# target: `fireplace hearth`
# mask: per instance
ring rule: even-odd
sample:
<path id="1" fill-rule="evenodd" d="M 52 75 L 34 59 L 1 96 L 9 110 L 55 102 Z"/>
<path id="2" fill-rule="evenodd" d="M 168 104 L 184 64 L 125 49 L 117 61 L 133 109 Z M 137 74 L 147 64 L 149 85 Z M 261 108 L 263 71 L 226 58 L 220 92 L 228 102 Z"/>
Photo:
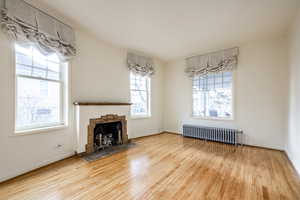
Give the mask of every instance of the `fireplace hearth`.
<path id="1" fill-rule="evenodd" d="M 90 119 L 90 123 L 88 127 L 88 143 L 86 146 L 86 153 L 88 154 L 93 153 L 97 151 L 109 150 L 109 149 L 119 145 L 126 144 L 128 143 L 127 126 L 127 121 L 125 116 L 111 115 L 106 115 L 96 119 Z"/>

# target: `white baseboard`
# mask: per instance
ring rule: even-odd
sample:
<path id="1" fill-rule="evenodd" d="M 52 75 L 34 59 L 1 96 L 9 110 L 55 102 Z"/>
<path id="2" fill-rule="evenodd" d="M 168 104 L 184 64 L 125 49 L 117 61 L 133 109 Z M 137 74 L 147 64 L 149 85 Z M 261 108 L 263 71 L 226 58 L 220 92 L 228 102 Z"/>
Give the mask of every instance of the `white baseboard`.
<path id="1" fill-rule="evenodd" d="M 166 130 L 161 132 L 171 133 L 181 135 L 183 134 L 180 132 L 174 131 Z"/>
<path id="2" fill-rule="evenodd" d="M 161 133 L 163 132 L 156 132 L 154 133 L 149 133 L 143 134 L 136 136 L 136 135 L 133 137 L 129 139 L 133 139 L 147 136 L 156 135 Z"/>
<path id="3" fill-rule="evenodd" d="M 50 164 L 58 161 L 72 156 L 75 155 L 75 152 L 66 152 L 68 153 L 61 154 L 53 157 L 53 158 L 39 162 L 40 163 L 35 164 L 32 166 L 25 169 L 21 169 L 14 173 L 3 177 L 0 177 L 0 183 L 7 180 L 14 178 L 21 175 L 39 168 Z"/>

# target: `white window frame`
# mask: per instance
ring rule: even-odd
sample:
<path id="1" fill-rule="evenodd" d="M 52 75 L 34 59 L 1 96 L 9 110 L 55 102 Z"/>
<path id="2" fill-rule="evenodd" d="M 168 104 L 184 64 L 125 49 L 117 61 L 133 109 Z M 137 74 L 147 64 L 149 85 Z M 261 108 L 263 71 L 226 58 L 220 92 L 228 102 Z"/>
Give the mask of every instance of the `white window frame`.
<path id="1" fill-rule="evenodd" d="M 231 117 L 226 118 L 222 117 L 215 117 L 203 116 L 195 115 L 194 113 L 194 109 L 193 88 L 193 79 L 195 78 L 192 78 L 191 86 L 192 90 L 192 102 L 191 113 L 191 117 L 195 119 L 205 120 L 220 121 L 234 121 L 235 119 L 235 96 L 236 78 L 236 73 L 235 71 L 231 71 L 232 75 L 232 84 L 231 88 L 232 98 L 231 105 L 232 113 Z"/>
<path id="2" fill-rule="evenodd" d="M 149 77 L 146 77 L 146 84 L 147 100 L 147 112 L 148 110 L 147 114 L 136 114 L 132 112 L 132 108 L 131 106 L 130 114 L 132 119 L 137 119 L 150 118 L 151 116 L 151 77 L 147 76 Z M 134 73 L 130 72 L 129 79 L 130 83 L 129 88 L 130 86 L 130 99 L 132 99 L 131 90 L 132 92 L 131 85 L 131 77 L 132 75 L 137 76 Z"/>
<path id="3" fill-rule="evenodd" d="M 68 84 L 69 76 L 69 63 L 65 62 L 66 63 L 60 62 L 60 80 L 53 80 L 45 78 L 43 78 L 17 74 L 16 50 L 15 43 L 13 46 L 14 72 L 15 80 L 15 123 L 14 127 L 15 131 L 14 131 L 16 135 L 23 135 L 39 133 L 47 132 L 53 130 L 53 131 L 63 129 L 68 127 L 68 114 L 69 108 L 68 110 L 69 104 L 68 100 L 69 96 L 69 82 Z M 60 83 L 60 122 L 56 123 L 48 123 L 42 124 L 38 126 L 28 126 L 17 129 L 17 115 L 18 109 L 17 111 L 18 105 L 18 78 L 26 78 L 30 79 L 41 80 Z"/>

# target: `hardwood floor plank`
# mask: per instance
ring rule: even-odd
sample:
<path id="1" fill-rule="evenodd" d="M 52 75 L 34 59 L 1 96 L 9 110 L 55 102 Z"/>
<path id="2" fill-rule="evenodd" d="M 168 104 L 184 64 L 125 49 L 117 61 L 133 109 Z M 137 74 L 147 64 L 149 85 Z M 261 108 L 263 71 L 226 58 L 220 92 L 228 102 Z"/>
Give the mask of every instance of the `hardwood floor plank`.
<path id="1" fill-rule="evenodd" d="M 192 200 L 197 199 L 214 199 L 253 200 L 260 199 L 264 200 L 283 199 L 300 200 L 300 181 L 289 161 L 283 152 L 246 146 L 241 147 L 187 138 L 172 134 L 161 134 L 134 140 L 137 144 L 135 148 L 92 162 L 87 162 L 79 157 L 74 157 L 61 161 L 6 182 L 0 184 L 0 200 L 87 200 L 110 199 L 117 200 L 174 199 Z"/>

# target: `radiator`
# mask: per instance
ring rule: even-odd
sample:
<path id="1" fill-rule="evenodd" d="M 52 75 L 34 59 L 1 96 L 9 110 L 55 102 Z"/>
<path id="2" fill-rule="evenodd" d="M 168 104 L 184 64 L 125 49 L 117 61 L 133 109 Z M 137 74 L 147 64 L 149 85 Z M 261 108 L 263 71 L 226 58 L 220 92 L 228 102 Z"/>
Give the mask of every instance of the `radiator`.
<path id="1" fill-rule="evenodd" d="M 243 144 L 242 137 L 243 131 L 241 130 L 224 128 L 204 127 L 204 126 L 184 125 L 183 126 L 183 136 L 197 138 L 207 140 L 220 142 L 229 144 L 233 144 L 237 145 L 239 144 Z"/>

